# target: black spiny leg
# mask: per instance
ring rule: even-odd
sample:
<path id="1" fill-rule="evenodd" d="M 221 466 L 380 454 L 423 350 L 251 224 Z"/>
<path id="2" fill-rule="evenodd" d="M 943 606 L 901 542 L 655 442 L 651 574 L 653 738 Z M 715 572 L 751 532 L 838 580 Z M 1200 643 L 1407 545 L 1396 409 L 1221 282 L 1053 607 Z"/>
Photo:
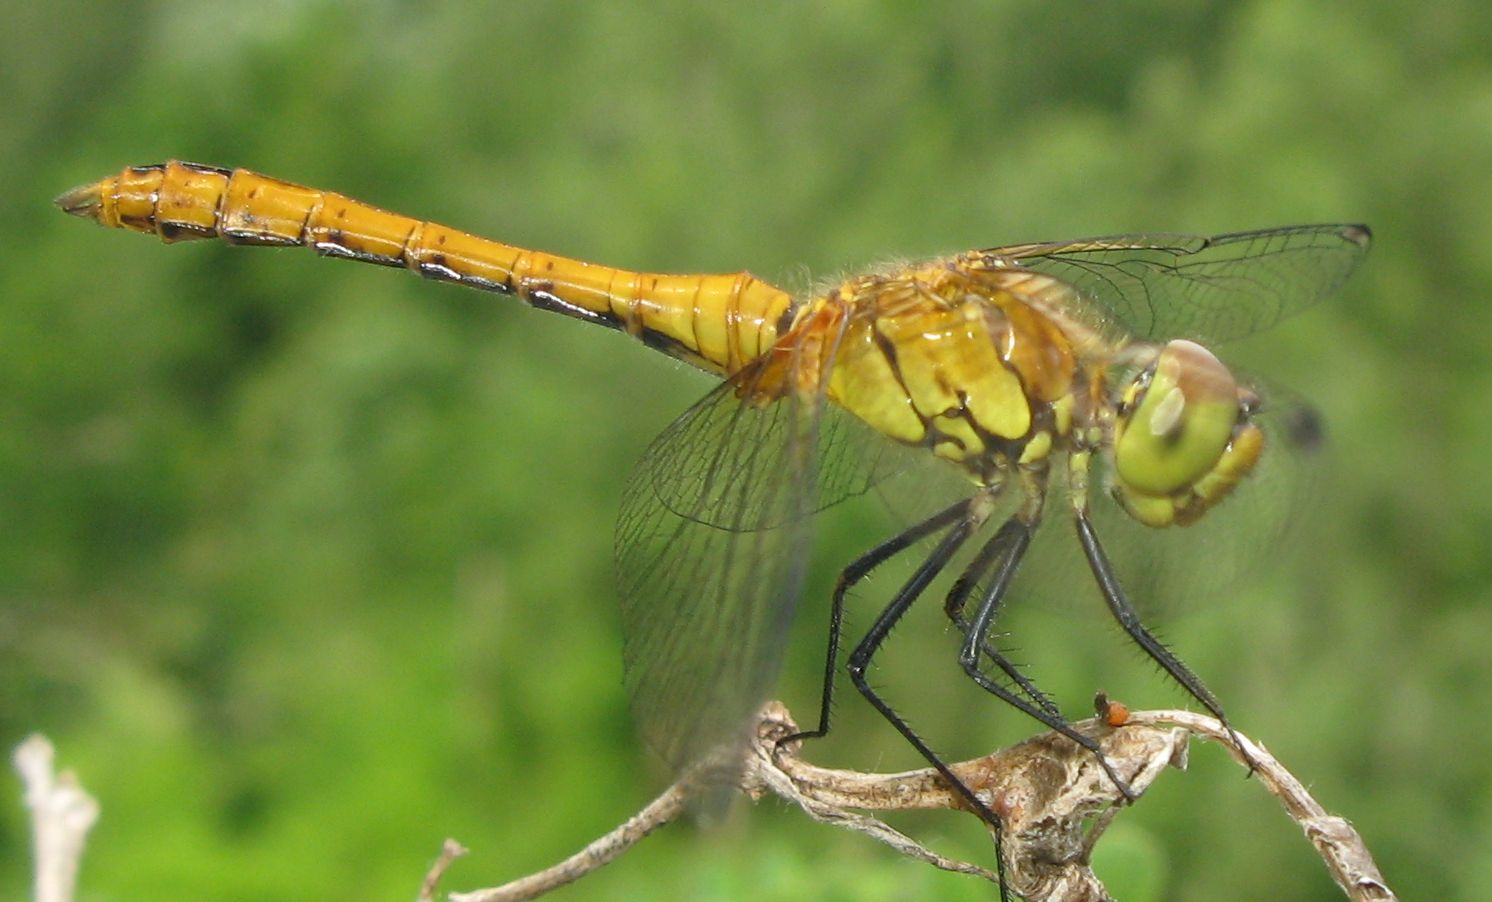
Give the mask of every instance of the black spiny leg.
<path id="1" fill-rule="evenodd" d="M 848 657 L 847 671 L 855 687 L 939 773 L 947 783 L 993 829 L 1000 874 L 1000 895 L 1002 902 L 1009 899 L 1003 878 L 1003 825 L 994 811 L 957 777 L 946 763 L 868 683 L 866 673 L 872 659 L 894 626 L 949 562 L 979 523 L 973 514 L 971 501 L 968 517 L 956 522 L 927 558 L 881 613 L 865 636 Z"/>
<path id="2" fill-rule="evenodd" d="M 1244 757 L 1249 758 L 1217 700 L 1196 675 L 1168 648 L 1151 634 L 1140 621 L 1138 613 L 1123 591 L 1085 512 L 1079 511 L 1076 516 L 1076 529 L 1091 569 L 1113 615 L 1123 629 L 1161 668 L 1209 711 L 1225 728 Z M 1249 759 L 1250 772 L 1256 768 L 1255 762 Z"/>
<path id="3" fill-rule="evenodd" d="M 945 614 L 966 638 L 971 634 L 970 622 L 963 615 L 963 611 L 974 589 L 988 574 L 1002 554 L 1008 550 L 1006 544 L 1011 538 L 1005 526 L 993 539 L 987 542 L 954 583 L 945 599 Z M 1054 718 L 1064 719 L 1060 709 L 1042 692 L 1011 662 L 992 647 L 987 636 L 980 644 L 980 651 L 993 663 L 1037 706 Z"/>
<path id="4" fill-rule="evenodd" d="M 986 656 L 1008 674 L 1017 669 L 988 645 L 988 636 L 1012 578 L 1029 545 L 1033 528 L 1018 517 L 1010 517 L 987 543 L 973 564 L 978 565 L 987 559 L 993 563 L 993 579 L 981 597 L 973 618 L 969 621 L 960 655 L 960 662 L 967 675 L 984 689 L 1093 753 L 1109 778 L 1126 800 L 1133 801 L 1137 798 L 1126 782 L 1112 769 L 1096 740 L 1074 730 L 1061 714 L 1034 705 L 987 675 L 980 667 L 980 655 Z M 984 578 L 984 572 L 971 576 L 970 583 Z"/>
<path id="5" fill-rule="evenodd" d="M 842 637 L 842 621 L 845 598 L 849 590 L 882 564 L 928 536 L 948 527 L 967 515 L 971 501 L 965 498 L 876 546 L 858 557 L 840 572 L 833 591 L 819 721 L 817 728 L 798 732 L 779 740 L 778 745 L 798 740 L 824 737 L 829 731 L 833 697 L 838 667 L 838 653 Z"/>

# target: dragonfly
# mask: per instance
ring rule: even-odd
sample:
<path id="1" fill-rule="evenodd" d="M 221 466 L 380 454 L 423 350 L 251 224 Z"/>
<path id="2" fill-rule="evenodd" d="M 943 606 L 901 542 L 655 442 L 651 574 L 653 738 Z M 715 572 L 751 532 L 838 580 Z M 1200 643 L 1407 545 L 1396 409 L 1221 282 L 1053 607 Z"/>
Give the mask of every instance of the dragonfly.
<path id="1" fill-rule="evenodd" d="M 781 668 L 786 634 L 805 589 L 815 514 L 897 476 L 939 468 L 958 487 L 953 498 L 845 565 L 832 591 L 818 724 L 788 739 L 825 736 L 841 666 L 855 688 L 969 804 L 1000 840 L 994 805 L 971 790 L 868 680 L 873 660 L 898 622 L 940 576 L 951 575 L 942 605 L 958 636 L 957 663 L 976 685 L 1103 757 L 1003 652 L 994 626 L 1050 503 L 1070 522 L 1089 574 L 1121 627 L 1168 675 L 1225 725 L 1224 709 L 1203 682 L 1143 624 L 1095 527 L 1094 511 L 1107 505 L 1151 531 L 1181 530 L 1226 507 L 1269 455 L 1283 452 L 1265 392 L 1224 365 L 1211 347 L 1267 328 L 1335 293 L 1368 251 L 1370 229 L 1356 224 L 1303 225 L 1218 235 L 1140 234 L 996 247 L 862 273 L 802 298 L 744 272 L 683 275 L 629 271 L 513 246 L 253 172 L 176 161 L 128 168 L 57 198 L 65 212 L 165 240 L 217 239 L 238 245 L 304 246 L 326 256 L 409 269 L 431 279 L 514 296 L 533 306 L 616 330 L 719 377 L 721 383 L 653 440 L 624 489 L 615 542 L 627 691 L 640 734 L 679 771 L 739 741 Z M 916 565 L 843 660 L 846 601 L 852 589 L 895 557 Z"/>

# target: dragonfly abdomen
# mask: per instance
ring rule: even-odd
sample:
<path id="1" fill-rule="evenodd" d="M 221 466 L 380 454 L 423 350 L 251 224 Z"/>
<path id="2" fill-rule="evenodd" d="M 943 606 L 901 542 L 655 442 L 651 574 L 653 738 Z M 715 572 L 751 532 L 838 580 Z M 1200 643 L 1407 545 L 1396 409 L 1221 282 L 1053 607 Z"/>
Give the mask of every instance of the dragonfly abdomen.
<path id="1" fill-rule="evenodd" d="M 413 270 L 426 278 L 515 295 L 531 305 L 623 331 L 658 350 L 715 372 L 729 375 L 770 348 L 791 305 L 790 295 L 743 272 L 717 275 L 672 275 L 626 271 L 509 245 L 432 222 L 391 213 L 337 193 L 318 190 L 249 172 L 176 161 L 126 168 L 118 174 L 64 194 L 57 202 L 67 211 L 107 226 L 154 234 L 166 242 L 216 238 L 235 245 L 306 246 L 325 256 Z"/>

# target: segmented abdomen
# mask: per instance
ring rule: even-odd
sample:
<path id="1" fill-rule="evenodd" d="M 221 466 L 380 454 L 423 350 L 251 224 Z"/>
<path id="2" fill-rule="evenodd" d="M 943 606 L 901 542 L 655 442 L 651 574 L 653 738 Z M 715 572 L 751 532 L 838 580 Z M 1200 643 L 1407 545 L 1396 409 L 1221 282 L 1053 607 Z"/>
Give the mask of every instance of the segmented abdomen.
<path id="1" fill-rule="evenodd" d="M 791 316 L 792 297 L 744 272 L 715 275 L 672 275 L 626 271 L 504 244 L 441 225 L 391 213 L 341 195 L 274 179 L 242 169 L 229 170 L 175 161 L 162 164 L 126 168 L 119 174 L 69 192 L 57 201 L 65 210 L 109 226 L 156 234 L 165 242 L 214 237 L 233 244 L 310 247 L 323 255 L 411 269 L 428 278 L 515 295 L 533 305 L 624 331 L 661 351 L 726 375 L 764 354 Z"/>

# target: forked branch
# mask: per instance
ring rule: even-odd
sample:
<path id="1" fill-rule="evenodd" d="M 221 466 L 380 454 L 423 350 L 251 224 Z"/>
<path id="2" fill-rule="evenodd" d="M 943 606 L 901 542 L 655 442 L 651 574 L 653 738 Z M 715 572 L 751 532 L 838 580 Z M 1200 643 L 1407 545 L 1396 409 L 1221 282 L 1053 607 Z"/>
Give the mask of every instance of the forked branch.
<path id="1" fill-rule="evenodd" d="M 451 902 L 517 902 L 534 898 L 573 881 L 614 860 L 649 833 L 682 815 L 694 795 L 728 780 L 754 800 L 770 793 L 794 804 L 815 820 L 864 834 L 938 868 L 999 880 L 993 869 L 945 858 L 865 812 L 941 808 L 967 810 L 961 798 L 930 768 L 888 775 L 820 768 L 801 760 L 796 742 L 779 747 L 778 740 L 799 730 L 784 706 L 772 701 L 762 708 L 743 766 L 721 762 L 691 771 L 625 823 L 559 864 L 501 886 L 450 895 Z M 1004 819 L 1005 879 L 1010 890 L 1031 902 L 1094 902 L 1110 898 L 1089 865 L 1093 845 L 1120 809 L 1122 798 L 1092 754 L 1059 734 L 1045 733 L 991 755 L 953 765 L 954 772 Z M 1101 717 L 1073 725 L 1098 741 L 1113 770 L 1141 795 L 1166 767 L 1186 768 L 1188 736 L 1197 735 L 1223 744 L 1240 763 L 1253 760 L 1260 784 L 1277 797 L 1319 851 L 1334 880 L 1354 902 L 1395 900 L 1358 834 L 1345 819 L 1329 815 L 1267 751 L 1241 735 L 1235 745 L 1232 734 L 1216 719 L 1183 711 L 1129 712 L 1101 701 Z M 431 902 L 436 883 L 454 857 L 447 853 L 430 869 L 420 901 Z"/>

